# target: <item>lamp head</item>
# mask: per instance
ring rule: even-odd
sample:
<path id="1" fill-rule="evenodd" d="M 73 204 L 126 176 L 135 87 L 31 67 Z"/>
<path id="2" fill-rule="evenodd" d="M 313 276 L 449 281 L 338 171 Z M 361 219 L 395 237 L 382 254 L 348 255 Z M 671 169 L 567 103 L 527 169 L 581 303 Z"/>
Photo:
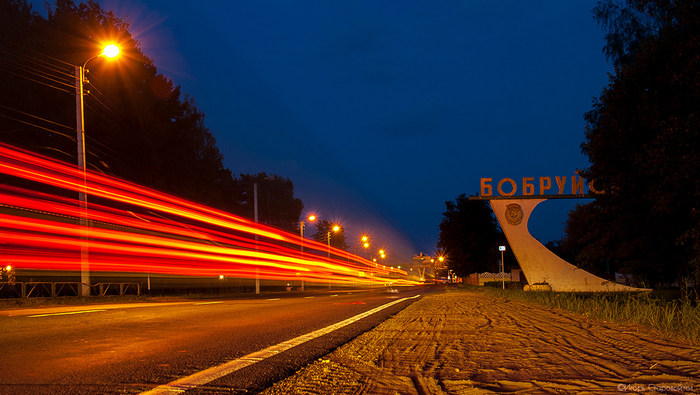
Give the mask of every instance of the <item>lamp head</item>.
<path id="1" fill-rule="evenodd" d="M 105 47 L 102 54 L 101 55 L 106 57 L 113 58 L 119 55 L 120 51 L 119 47 L 114 44 L 110 44 L 106 46 Z"/>

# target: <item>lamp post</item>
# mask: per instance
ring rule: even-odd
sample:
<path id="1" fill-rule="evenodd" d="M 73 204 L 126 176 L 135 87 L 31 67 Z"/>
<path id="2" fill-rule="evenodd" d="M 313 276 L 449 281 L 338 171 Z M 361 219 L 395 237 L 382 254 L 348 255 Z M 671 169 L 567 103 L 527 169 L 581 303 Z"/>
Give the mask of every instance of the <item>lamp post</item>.
<path id="1" fill-rule="evenodd" d="M 501 253 L 501 269 L 502 285 L 502 289 L 506 289 L 505 288 L 504 282 L 505 284 L 504 277 L 504 251 L 506 250 L 506 246 L 499 246 L 499 250 Z"/>
<path id="2" fill-rule="evenodd" d="M 327 232 L 328 253 L 328 260 L 330 265 L 331 254 L 330 256 L 330 252 L 331 242 L 330 244 L 331 238 L 331 234 L 340 230 L 340 226 L 339 225 L 335 225 L 332 229 Z M 331 282 L 329 278 L 329 289 L 331 289 L 332 282 Z M 332 271 L 330 274 L 329 272 L 329 276 L 332 276 Z"/>
<path id="3" fill-rule="evenodd" d="M 81 211 L 80 224 L 82 229 L 81 242 L 81 296 L 90 296 L 90 280 L 88 238 L 87 190 L 86 179 L 86 161 L 84 119 L 84 90 L 85 72 L 88 62 L 96 58 L 104 56 L 110 58 L 116 57 L 119 53 L 119 49 L 115 44 L 106 45 L 101 54 L 92 57 L 86 60 L 82 66 L 75 66 L 76 113 L 76 126 L 77 140 L 78 166 L 82 174 L 82 187 L 79 193 L 80 211 Z"/>
<path id="4" fill-rule="evenodd" d="M 256 181 L 253 186 L 254 202 L 253 201 L 254 209 L 254 219 L 255 223 L 259 223 L 258 212 L 258 182 Z M 255 287 L 256 295 L 260 295 L 260 285 L 259 268 L 256 264 L 256 270 Z M 257 232 L 254 237 L 255 237 L 256 251 L 259 248 L 258 243 L 259 238 Z M 264 180 L 274 180 L 274 177 L 270 176 L 266 176 Z"/>
<path id="5" fill-rule="evenodd" d="M 299 224 L 300 230 L 300 250 L 302 260 L 303 258 L 303 248 L 304 234 L 303 236 L 304 229 L 306 224 L 304 220 L 302 219 Z M 307 219 L 310 223 L 315 221 L 317 217 L 313 214 L 312 214 L 307 217 Z M 301 280 L 301 290 L 303 293 L 304 289 L 304 279 L 302 275 Z"/>

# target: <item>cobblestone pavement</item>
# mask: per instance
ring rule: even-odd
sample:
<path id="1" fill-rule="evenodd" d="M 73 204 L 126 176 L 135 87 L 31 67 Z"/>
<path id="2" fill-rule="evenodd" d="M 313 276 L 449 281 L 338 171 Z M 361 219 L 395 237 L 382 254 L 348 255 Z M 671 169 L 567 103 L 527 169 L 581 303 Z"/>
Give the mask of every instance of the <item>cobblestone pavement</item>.
<path id="1" fill-rule="evenodd" d="M 666 340 L 657 333 L 640 326 L 614 323 L 591 319 L 576 313 L 508 300 L 480 293 L 461 290 L 426 296 L 375 328 L 310 365 L 264 392 L 270 394 L 474 394 L 498 392 L 527 393 L 639 393 L 700 392 L 700 348 L 680 341 Z"/>

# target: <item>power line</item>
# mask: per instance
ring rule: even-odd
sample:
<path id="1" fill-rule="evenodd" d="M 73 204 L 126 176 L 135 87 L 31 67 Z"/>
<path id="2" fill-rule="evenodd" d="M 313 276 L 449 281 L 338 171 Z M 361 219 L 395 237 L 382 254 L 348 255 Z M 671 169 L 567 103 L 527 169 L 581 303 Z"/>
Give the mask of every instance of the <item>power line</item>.
<path id="1" fill-rule="evenodd" d="M 64 92 L 68 93 L 72 93 L 72 91 L 43 82 L 29 77 L 25 75 L 20 74 L 7 69 L 4 69 L 0 67 L 0 70 L 3 70 L 8 73 L 16 76 L 45 86 Z"/>
<path id="2" fill-rule="evenodd" d="M 30 117 L 36 119 L 53 124 L 59 126 L 72 130 L 76 130 L 75 129 L 74 127 L 64 125 L 35 115 L 19 110 L 0 104 L 0 107 L 5 109 L 19 113 Z"/>
<path id="3" fill-rule="evenodd" d="M 38 125 L 34 124 L 33 123 L 16 118 L 4 114 L 0 114 L 1 117 L 7 118 L 27 125 L 53 133 L 66 137 L 70 139 L 75 142 L 77 141 L 75 137 L 55 130 Z"/>

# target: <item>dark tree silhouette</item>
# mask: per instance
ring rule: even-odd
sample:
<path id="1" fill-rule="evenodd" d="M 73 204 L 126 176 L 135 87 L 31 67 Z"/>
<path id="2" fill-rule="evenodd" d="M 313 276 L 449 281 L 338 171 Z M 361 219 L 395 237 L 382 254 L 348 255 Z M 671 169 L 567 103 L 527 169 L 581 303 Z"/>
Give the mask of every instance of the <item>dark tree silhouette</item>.
<path id="1" fill-rule="evenodd" d="M 459 276 L 466 276 L 474 272 L 493 271 L 497 268 L 497 260 L 501 259 L 497 252 L 498 245 L 504 242 L 491 209 L 486 201 L 470 201 L 465 194 L 461 194 L 453 201 L 445 202 L 446 207 L 440 227 L 440 234 L 437 248 L 446 254 L 448 266 Z"/>
<path id="2" fill-rule="evenodd" d="M 85 89 L 85 120 L 87 167 L 227 211 L 237 212 L 252 217 L 252 206 L 245 198 L 249 181 L 257 176 L 242 175 L 237 181 L 231 171 L 223 166 L 223 157 L 210 130 L 205 127 L 205 115 L 197 109 L 194 99 L 182 93 L 180 87 L 161 74 L 130 33 L 128 23 L 101 8 L 94 0 L 76 5 L 71 0 L 57 0 L 46 18 L 34 12 L 25 0 L 5 0 L 0 3 L 0 140 L 17 146 L 71 163 L 77 163 L 77 147 L 75 134 L 75 67 L 100 53 L 103 42 L 112 41 L 119 43 L 122 52 L 117 59 L 93 58 L 87 65 Z M 292 231 L 303 206 L 299 199 L 294 199 L 292 181 L 275 176 L 267 191 L 263 191 L 261 208 L 264 222 Z"/>
<path id="3" fill-rule="evenodd" d="M 294 184 L 287 178 L 283 178 L 275 175 L 270 176 L 263 172 L 255 175 L 241 174 L 237 182 L 239 192 L 237 213 L 250 218 L 254 218 L 254 185 L 258 183 L 258 218 L 259 222 L 278 227 L 291 232 L 298 232 L 300 215 L 303 209 L 303 204 L 301 200 L 294 197 Z"/>
<path id="4" fill-rule="evenodd" d="M 700 9 L 697 2 L 688 0 L 672 1 L 629 0 L 622 6 L 612 1 L 602 2 L 596 10 L 596 16 L 608 31 L 606 52 L 615 62 L 615 73 L 590 112 L 586 114 L 587 129 L 582 149 L 592 164 L 584 174 L 589 179 L 595 179 L 599 188 L 607 191 L 595 202 L 577 209 L 571 217 L 567 230 L 570 246 L 574 237 L 588 239 L 588 245 L 575 248 L 579 263 L 601 268 L 609 258 L 620 271 L 634 275 L 648 285 L 669 284 L 683 275 L 700 274 L 700 119 L 700 35 Z"/>
<path id="5" fill-rule="evenodd" d="M 318 218 L 315 223 L 316 231 L 312 236 L 313 240 L 323 243 L 328 243 L 328 235 L 330 232 L 330 242 L 331 246 L 346 250 L 348 249 L 344 227 L 339 224 L 333 223 L 325 219 L 318 220 Z M 339 227 L 339 231 L 333 231 L 333 227 L 337 225 Z"/>

